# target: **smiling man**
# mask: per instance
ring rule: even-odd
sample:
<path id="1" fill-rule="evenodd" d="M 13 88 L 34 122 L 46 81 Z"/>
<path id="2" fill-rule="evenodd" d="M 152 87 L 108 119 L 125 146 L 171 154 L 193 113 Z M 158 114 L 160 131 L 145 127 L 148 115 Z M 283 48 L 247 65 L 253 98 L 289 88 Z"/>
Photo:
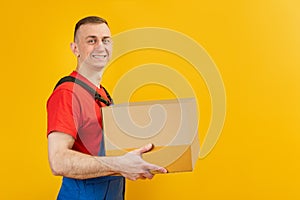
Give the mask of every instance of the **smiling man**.
<path id="1" fill-rule="evenodd" d="M 104 69 L 111 57 L 112 53 L 112 42 L 110 30 L 107 21 L 99 17 L 91 16 L 80 20 L 76 25 L 74 33 L 74 40 L 71 44 L 71 50 L 77 58 L 77 65 L 76 70 L 59 82 L 47 102 L 48 122 L 47 137 L 48 135 L 48 154 L 50 166 L 54 175 L 63 176 L 63 182 L 57 199 L 63 200 L 80 199 L 100 199 L 115 200 L 124 199 L 125 178 L 132 180 L 143 179 L 147 178 L 150 179 L 154 176 L 150 171 L 155 171 L 159 173 L 167 173 L 166 169 L 146 162 L 141 158 L 142 154 L 151 150 L 153 146 L 150 144 L 130 152 L 122 156 L 110 157 L 105 157 L 101 111 L 101 107 L 110 105 L 112 100 L 104 88 L 100 83 Z"/>
<path id="2" fill-rule="evenodd" d="M 105 67 L 111 57 L 112 51 L 112 42 L 110 30 L 106 21 L 102 19 L 99 19 L 99 24 L 89 23 L 84 23 L 88 19 L 98 19 L 96 18 L 87 18 L 86 20 L 82 20 L 78 22 L 75 28 L 74 38 L 74 42 L 71 44 L 71 48 L 74 54 L 78 57 L 78 61 L 77 70 L 79 73 L 83 74 L 91 72 L 99 72 L 97 73 L 93 73 L 93 78 L 92 82 L 97 86 L 99 85 L 104 67 Z M 104 21 L 101 24 L 100 21 Z"/>

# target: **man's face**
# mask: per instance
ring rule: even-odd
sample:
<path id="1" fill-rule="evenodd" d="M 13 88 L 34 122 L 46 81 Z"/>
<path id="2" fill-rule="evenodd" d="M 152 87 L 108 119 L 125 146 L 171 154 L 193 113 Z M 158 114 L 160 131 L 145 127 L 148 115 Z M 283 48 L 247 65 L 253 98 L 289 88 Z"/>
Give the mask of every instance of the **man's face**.
<path id="1" fill-rule="evenodd" d="M 87 67 L 92 68 L 95 70 L 99 70 L 103 69 L 111 58 L 112 50 L 111 34 L 108 26 L 104 23 L 100 24 L 85 24 L 81 26 L 78 30 L 75 38 L 75 42 L 71 44 L 72 51 L 78 58 L 78 67 Z"/>

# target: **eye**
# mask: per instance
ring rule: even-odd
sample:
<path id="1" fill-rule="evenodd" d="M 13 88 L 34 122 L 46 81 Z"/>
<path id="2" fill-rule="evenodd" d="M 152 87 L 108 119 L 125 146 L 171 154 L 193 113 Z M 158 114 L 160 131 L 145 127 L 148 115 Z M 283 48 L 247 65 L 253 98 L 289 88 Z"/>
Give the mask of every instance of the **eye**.
<path id="1" fill-rule="evenodd" d="M 96 39 L 91 39 L 86 42 L 89 44 L 95 44 L 96 43 Z"/>
<path id="2" fill-rule="evenodd" d="M 105 38 L 102 40 L 103 44 L 107 45 L 111 43 L 111 39 L 109 38 Z"/>

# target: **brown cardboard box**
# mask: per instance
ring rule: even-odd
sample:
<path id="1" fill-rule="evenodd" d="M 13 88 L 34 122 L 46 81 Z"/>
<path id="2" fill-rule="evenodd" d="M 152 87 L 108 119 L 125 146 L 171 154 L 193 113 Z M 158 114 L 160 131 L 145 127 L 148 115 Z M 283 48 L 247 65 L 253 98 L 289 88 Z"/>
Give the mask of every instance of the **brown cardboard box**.
<path id="1" fill-rule="evenodd" d="M 151 143 L 155 145 L 154 149 L 150 152 L 143 154 L 143 159 L 149 162 L 166 168 L 170 172 L 175 172 L 192 171 L 198 158 L 200 147 L 198 137 L 198 115 L 196 102 L 194 98 L 185 98 L 183 99 L 152 101 L 120 104 L 102 108 L 106 155 L 111 156 L 122 155 L 133 149 L 142 147 L 146 144 Z"/>

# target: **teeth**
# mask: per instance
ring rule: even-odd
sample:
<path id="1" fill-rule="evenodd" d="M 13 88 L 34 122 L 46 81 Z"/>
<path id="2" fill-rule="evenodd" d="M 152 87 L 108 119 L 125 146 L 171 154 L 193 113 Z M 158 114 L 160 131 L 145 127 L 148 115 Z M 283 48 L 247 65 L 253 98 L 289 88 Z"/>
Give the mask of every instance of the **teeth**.
<path id="1" fill-rule="evenodd" d="M 93 55 L 93 57 L 98 58 L 106 58 L 108 56 L 106 55 Z"/>

